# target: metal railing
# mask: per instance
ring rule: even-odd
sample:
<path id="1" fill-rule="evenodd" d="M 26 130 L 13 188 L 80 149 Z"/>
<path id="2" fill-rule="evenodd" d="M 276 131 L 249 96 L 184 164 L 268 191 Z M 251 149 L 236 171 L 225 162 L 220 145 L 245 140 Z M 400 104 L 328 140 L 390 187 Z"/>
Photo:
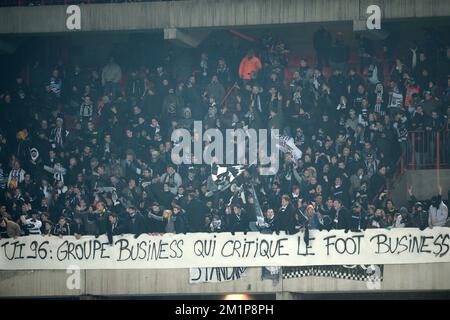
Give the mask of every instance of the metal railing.
<path id="1" fill-rule="evenodd" d="M 409 131 L 406 143 L 406 153 L 404 152 L 402 159 L 402 170 L 405 168 L 410 170 L 423 169 L 431 169 L 450 168 L 450 150 L 449 146 L 450 134 L 450 130 L 446 129 L 447 130 L 431 131 L 426 130 L 416 131 Z"/>

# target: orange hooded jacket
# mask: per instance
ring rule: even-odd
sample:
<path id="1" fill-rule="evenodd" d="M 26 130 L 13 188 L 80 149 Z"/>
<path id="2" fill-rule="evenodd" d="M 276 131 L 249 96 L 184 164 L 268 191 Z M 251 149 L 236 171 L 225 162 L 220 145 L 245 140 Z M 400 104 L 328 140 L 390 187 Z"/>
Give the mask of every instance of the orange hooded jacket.
<path id="1" fill-rule="evenodd" d="M 251 73 L 257 71 L 259 71 L 262 67 L 261 61 L 258 57 L 254 56 L 250 58 L 246 55 L 242 60 L 239 66 L 239 77 L 246 80 L 251 79 Z"/>

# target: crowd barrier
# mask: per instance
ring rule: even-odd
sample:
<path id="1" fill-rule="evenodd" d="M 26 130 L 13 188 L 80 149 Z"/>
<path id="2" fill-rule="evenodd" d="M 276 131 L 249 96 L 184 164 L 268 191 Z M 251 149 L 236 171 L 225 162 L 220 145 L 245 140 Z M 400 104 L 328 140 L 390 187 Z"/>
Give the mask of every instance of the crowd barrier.
<path id="1" fill-rule="evenodd" d="M 406 143 L 406 150 L 404 150 L 402 160 L 402 172 L 405 167 L 410 170 L 429 169 L 435 169 L 448 168 L 450 164 L 449 162 L 450 152 L 449 146 L 450 130 L 435 131 L 409 131 Z"/>

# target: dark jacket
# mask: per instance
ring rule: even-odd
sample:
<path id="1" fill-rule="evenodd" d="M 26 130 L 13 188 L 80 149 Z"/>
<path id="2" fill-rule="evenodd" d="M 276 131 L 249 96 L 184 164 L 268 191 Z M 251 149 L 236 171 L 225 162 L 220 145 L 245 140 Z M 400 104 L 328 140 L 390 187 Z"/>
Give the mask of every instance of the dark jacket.
<path id="1" fill-rule="evenodd" d="M 363 209 L 359 214 L 355 212 L 351 212 L 350 223 L 350 230 L 353 231 L 365 230 L 367 227 L 367 215 L 365 211 Z"/>
<path id="2" fill-rule="evenodd" d="M 334 229 L 338 229 L 349 230 L 351 229 L 353 224 L 352 221 L 352 216 L 350 211 L 344 207 L 340 207 L 342 208 L 338 211 L 334 209 L 332 212 Z"/>
<path id="3" fill-rule="evenodd" d="M 199 200 L 195 199 L 194 199 L 186 205 L 186 212 L 188 219 L 191 233 L 192 232 L 200 232 L 203 230 L 205 217 L 205 211 L 206 213 L 205 207 Z"/>
<path id="4" fill-rule="evenodd" d="M 105 212 L 101 214 L 97 213 L 95 216 L 97 228 L 97 235 L 107 234 L 105 233 L 107 233 L 109 221 L 108 220 L 108 212 L 105 211 Z"/>
<path id="5" fill-rule="evenodd" d="M 137 212 L 135 212 L 132 216 L 130 215 L 128 219 L 128 229 L 129 233 L 134 234 L 136 237 L 143 233 L 146 233 L 148 228 L 147 224 L 147 220 L 141 213 Z"/>
<path id="6" fill-rule="evenodd" d="M 185 233 L 189 232 L 189 224 L 187 216 L 185 212 L 180 212 L 176 215 L 174 215 L 174 218 L 175 230 L 177 234 L 181 233 Z"/>
<path id="7" fill-rule="evenodd" d="M 147 223 L 148 229 L 147 227 L 147 232 L 154 233 L 164 233 L 166 224 L 162 216 L 163 213 L 161 209 L 158 213 L 152 212 L 154 211 L 149 211 L 147 215 Z M 157 217 L 160 219 L 156 218 L 156 219 L 151 217 L 152 214 Z"/>
<path id="8" fill-rule="evenodd" d="M 85 234 L 85 229 L 83 224 L 82 223 L 78 224 L 79 223 L 73 223 L 71 226 L 71 230 L 72 234 L 86 235 Z"/>
<path id="9" fill-rule="evenodd" d="M 228 230 L 230 232 L 245 232 L 249 230 L 249 222 L 248 217 L 246 212 L 242 208 L 240 215 L 238 215 L 234 213 L 229 216 L 229 223 Z"/>
<path id="10" fill-rule="evenodd" d="M 275 228 L 275 231 L 284 231 L 288 233 L 289 234 L 294 234 L 296 233 L 296 229 L 295 227 L 297 223 L 294 208 L 290 205 L 289 205 L 285 208 L 281 207 L 275 215 L 275 220 L 274 224 Z"/>
<path id="11" fill-rule="evenodd" d="M 422 230 L 426 229 L 429 225 L 428 220 L 428 212 L 424 210 L 420 211 L 419 213 L 419 211 L 415 213 L 414 218 L 415 222 L 415 226 L 421 230 Z"/>
<path id="12" fill-rule="evenodd" d="M 107 230 L 107 235 L 109 243 L 112 244 L 113 242 L 113 236 L 118 235 L 120 235 L 128 233 L 129 226 L 127 222 L 122 220 L 118 219 L 116 223 L 113 224 L 109 223 Z"/>
<path id="13" fill-rule="evenodd" d="M 71 232 L 70 224 L 66 223 L 62 226 L 60 224 L 56 224 L 53 229 L 52 234 L 58 236 L 65 236 L 73 234 Z"/>

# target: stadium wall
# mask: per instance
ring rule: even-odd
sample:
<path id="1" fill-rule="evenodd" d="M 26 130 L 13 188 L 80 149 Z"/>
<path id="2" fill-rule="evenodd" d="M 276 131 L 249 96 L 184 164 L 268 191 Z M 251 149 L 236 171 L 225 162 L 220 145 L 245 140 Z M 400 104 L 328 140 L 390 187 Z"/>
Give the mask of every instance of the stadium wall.
<path id="1" fill-rule="evenodd" d="M 354 21 L 356 25 L 361 25 L 369 16 L 366 12 L 369 5 L 378 5 L 382 12 L 382 19 L 392 19 L 438 17 L 450 16 L 450 2 L 446 0 L 392 0 L 388 1 L 378 0 L 213 0 L 192 0 L 182 1 L 80 5 L 81 11 L 81 30 L 74 30 L 69 32 L 151 30 L 169 28 L 200 28 L 252 26 L 315 22 L 348 21 Z M 7 7 L 0 9 L 0 34 L 67 32 L 66 21 L 68 16 L 66 12 L 67 6 Z"/>
<path id="2" fill-rule="evenodd" d="M 197 295 L 224 295 L 230 293 L 263 294 L 276 294 L 277 298 L 286 299 L 294 298 L 291 293 L 345 293 L 356 292 L 360 293 L 391 292 L 445 291 L 450 290 L 450 263 L 434 263 L 432 264 L 392 265 L 384 265 L 384 278 L 379 289 L 368 289 L 367 282 L 359 281 L 320 277 L 309 277 L 285 279 L 274 285 L 271 280 L 261 280 L 261 268 L 249 268 L 245 277 L 234 281 L 215 283 L 189 284 L 189 269 L 155 270 L 85 270 L 80 272 L 81 282 L 80 289 L 68 290 L 66 283 L 69 275 L 63 270 L 5 271 L 0 271 L 0 297 L 83 297 L 144 296 Z"/>

